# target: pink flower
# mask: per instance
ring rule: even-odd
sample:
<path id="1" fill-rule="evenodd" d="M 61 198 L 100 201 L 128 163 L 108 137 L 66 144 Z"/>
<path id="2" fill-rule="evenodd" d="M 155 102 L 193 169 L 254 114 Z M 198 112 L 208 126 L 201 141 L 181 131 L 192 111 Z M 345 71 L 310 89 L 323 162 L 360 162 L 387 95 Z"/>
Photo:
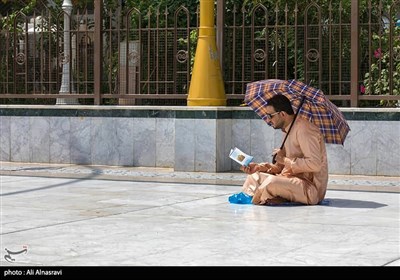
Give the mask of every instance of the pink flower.
<path id="1" fill-rule="evenodd" d="M 360 85 L 360 90 L 361 94 L 364 94 L 365 92 L 365 86 L 364 85 Z"/>
<path id="2" fill-rule="evenodd" d="M 379 48 L 375 50 L 374 53 L 374 57 L 378 59 L 381 58 L 382 54 L 381 48 Z"/>

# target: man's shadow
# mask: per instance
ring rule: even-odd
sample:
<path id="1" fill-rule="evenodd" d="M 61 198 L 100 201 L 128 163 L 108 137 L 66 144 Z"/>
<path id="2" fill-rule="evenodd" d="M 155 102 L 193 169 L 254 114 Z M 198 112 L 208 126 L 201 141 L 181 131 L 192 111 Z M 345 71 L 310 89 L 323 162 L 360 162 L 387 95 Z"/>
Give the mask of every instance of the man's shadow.
<path id="1" fill-rule="evenodd" d="M 331 207 L 344 208 L 365 208 L 374 209 L 384 207 L 388 205 L 386 204 L 379 203 L 372 201 L 355 200 L 349 199 L 331 198 L 327 198 L 323 200 L 323 201 L 320 205 Z"/>
<path id="2" fill-rule="evenodd" d="M 315 206 L 325 206 L 329 207 L 346 208 L 366 208 L 373 209 L 380 208 L 388 205 L 371 201 L 353 200 L 349 199 L 331 198 L 326 198 L 323 200 L 318 204 Z M 284 203 L 273 205 L 268 205 L 270 206 L 277 207 L 298 206 L 305 206 L 307 205 L 295 202 L 284 202 Z"/>

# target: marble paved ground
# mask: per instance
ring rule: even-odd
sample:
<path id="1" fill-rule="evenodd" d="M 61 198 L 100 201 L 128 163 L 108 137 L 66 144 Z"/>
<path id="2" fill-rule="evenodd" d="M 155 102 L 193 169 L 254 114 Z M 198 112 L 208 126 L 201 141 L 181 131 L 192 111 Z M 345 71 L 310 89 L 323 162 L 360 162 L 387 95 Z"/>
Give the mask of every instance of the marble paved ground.
<path id="1" fill-rule="evenodd" d="M 1 266 L 188 266 L 386 266 L 400 266 L 400 192 L 328 190 L 327 194 L 328 206 L 262 206 L 229 204 L 228 196 L 239 191 L 241 186 L 197 183 L 151 182 L 73 178 L 4 175 L 0 176 L 1 198 Z M 6 259 L 6 249 L 13 252 L 24 250 L 24 253 L 12 255 L 14 260 Z"/>

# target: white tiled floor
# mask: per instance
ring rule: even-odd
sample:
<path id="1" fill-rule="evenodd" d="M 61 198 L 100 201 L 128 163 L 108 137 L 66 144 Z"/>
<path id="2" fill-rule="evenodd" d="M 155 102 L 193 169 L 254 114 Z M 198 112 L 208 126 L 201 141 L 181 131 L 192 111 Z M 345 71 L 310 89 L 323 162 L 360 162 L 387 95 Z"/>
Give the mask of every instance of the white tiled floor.
<path id="1" fill-rule="evenodd" d="M 228 202 L 228 196 L 241 190 L 240 186 L 117 181 L 13 176 L 2 175 L 0 179 L 1 191 L 1 251 L 5 254 L 5 248 L 15 252 L 27 247 L 27 252 L 13 256 L 16 261 L 9 263 L 1 255 L 1 265 L 58 266 L 106 265 L 113 266 L 230 266 L 234 265 L 257 266 L 367 266 L 399 265 L 400 253 L 400 193 L 341 191 L 329 190 L 326 197 L 330 203 L 326 206 L 274 206 L 235 205 Z"/>

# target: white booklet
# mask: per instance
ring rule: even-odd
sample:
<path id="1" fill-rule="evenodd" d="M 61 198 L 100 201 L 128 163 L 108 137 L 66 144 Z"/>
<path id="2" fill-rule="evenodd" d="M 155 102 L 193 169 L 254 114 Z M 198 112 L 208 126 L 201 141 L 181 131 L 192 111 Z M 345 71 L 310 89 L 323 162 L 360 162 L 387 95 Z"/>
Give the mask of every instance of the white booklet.
<path id="1" fill-rule="evenodd" d="M 240 164 L 244 166 L 248 166 L 248 164 L 252 161 L 254 157 L 247 154 L 243 152 L 239 149 L 235 147 L 236 148 L 231 149 L 229 156 L 232 159 Z"/>

